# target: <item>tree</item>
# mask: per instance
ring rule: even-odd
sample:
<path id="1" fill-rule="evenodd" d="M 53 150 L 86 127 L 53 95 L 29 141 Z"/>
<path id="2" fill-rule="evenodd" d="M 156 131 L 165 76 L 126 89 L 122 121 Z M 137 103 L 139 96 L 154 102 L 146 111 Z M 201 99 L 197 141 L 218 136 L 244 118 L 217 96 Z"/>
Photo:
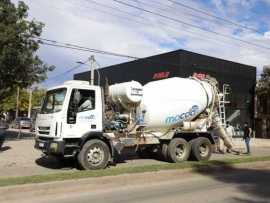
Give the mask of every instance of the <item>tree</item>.
<path id="1" fill-rule="evenodd" d="M 30 86 L 34 83 L 40 82 L 46 79 L 48 71 L 51 71 L 55 68 L 46 64 L 38 57 L 36 53 L 39 48 L 40 40 L 37 39 L 42 33 L 43 24 L 34 20 L 27 20 L 28 14 L 28 6 L 23 2 L 19 2 L 17 7 L 9 0 L 1 0 L 0 3 L 0 102 L 9 95 L 11 95 L 17 87 L 25 88 Z"/>
<path id="2" fill-rule="evenodd" d="M 0 112 L 8 112 L 12 111 L 15 112 L 16 110 L 16 96 L 17 92 L 15 90 L 11 95 L 3 99 L 1 103 L 0 104 Z M 29 93 L 26 89 L 20 91 L 19 104 L 19 111 L 22 112 L 26 112 L 28 111 L 29 99 Z M 32 93 L 32 107 L 39 107 L 41 103 L 41 101 L 44 96 L 46 91 L 43 89 L 41 89 L 35 88 Z"/>
<path id="3" fill-rule="evenodd" d="M 261 77 L 257 83 L 256 88 L 256 92 L 259 96 L 260 95 L 266 94 L 270 92 L 270 66 L 264 66 L 263 71 L 261 75 Z"/>
<path id="4" fill-rule="evenodd" d="M 42 100 L 46 93 L 46 90 L 44 89 L 40 89 L 36 88 L 35 90 L 34 88 L 32 95 L 33 93 L 32 100 L 32 107 L 40 107 Z"/>

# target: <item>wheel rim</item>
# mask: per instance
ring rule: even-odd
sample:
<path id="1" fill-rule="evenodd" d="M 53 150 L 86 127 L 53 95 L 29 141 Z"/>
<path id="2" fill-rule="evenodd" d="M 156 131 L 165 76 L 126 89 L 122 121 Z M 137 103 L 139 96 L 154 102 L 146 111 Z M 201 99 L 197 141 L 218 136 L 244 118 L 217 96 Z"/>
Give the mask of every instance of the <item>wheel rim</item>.
<path id="1" fill-rule="evenodd" d="M 89 149 L 89 151 L 87 155 L 87 159 L 90 164 L 93 165 L 99 165 L 104 159 L 105 154 L 103 150 L 99 147 L 95 146 L 95 147 Z"/>
<path id="2" fill-rule="evenodd" d="M 201 144 L 199 148 L 200 155 L 203 157 L 205 157 L 209 154 L 209 150 L 210 150 L 208 145 L 206 144 Z"/>
<path id="3" fill-rule="evenodd" d="M 185 155 L 186 146 L 183 144 L 179 144 L 176 146 L 175 153 L 176 157 L 178 160 L 182 160 Z"/>

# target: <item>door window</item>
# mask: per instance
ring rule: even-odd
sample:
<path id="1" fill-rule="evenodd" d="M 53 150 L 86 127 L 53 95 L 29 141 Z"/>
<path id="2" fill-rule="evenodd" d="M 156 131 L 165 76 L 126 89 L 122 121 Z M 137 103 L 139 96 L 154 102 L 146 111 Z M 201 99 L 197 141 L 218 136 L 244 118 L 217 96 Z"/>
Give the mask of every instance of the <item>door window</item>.
<path id="1" fill-rule="evenodd" d="M 78 112 L 81 112 L 90 110 L 94 110 L 95 108 L 95 91 L 91 90 L 78 90 L 80 94 L 80 100 L 78 104 Z"/>
<path id="2" fill-rule="evenodd" d="M 71 95 L 68 111 L 68 123 L 71 124 L 75 124 L 76 122 L 76 115 L 77 113 L 87 111 L 96 109 L 95 108 L 95 91 L 93 90 L 77 89 L 73 89 Z M 79 93 L 79 97 L 78 102 L 73 102 L 75 101 L 74 96 L 75 98 L 75 91 L 77 95 L 77 97 Z"/>

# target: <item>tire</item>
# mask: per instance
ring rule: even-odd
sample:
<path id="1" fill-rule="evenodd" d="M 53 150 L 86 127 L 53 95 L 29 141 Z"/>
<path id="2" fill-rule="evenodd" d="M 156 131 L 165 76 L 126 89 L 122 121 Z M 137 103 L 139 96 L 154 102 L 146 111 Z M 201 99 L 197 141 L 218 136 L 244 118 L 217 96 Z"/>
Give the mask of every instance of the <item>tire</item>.
<path id="1" fill-rule="evenodd" d="M 161 146 L 161 151 L 162 159 L 165 161 L 169 162 L 170 160 L 168 156 L 168 144 L 167 143 L 163 143 Z"/>
<path id="2" fill-rule="evenodd" d="M 192 139 L 191 146 L 191 158 L 192 160 L 201 161 L 205 161 L 209 160 L 212 154 L 212 147 L 211 143 L 209 139 L 204 137 L 200 137 L 193 140 Z"/>
<path id="3" fill-rule="evenodd" d="M 83 146 L 77 157 L 79 163 L 82 168 L 82 169 L 89 170 L 95 170 L 102 169 L 106 168 L 109 162 L 111 156 L 110 151 L 110 150 L 107 144 L 101 140 L 97 139 L 93 139 L 86 142 Z"/>
<path id="4" fill-rule="evenodd" d="M 178 163 L 185 161 L 189 158 L 191 150 L 191 146 L 190 145 L 187 141 L 182 138 L 173 138 L 169 144 L 168 149 L 168 157 L 171 162 Z"/>

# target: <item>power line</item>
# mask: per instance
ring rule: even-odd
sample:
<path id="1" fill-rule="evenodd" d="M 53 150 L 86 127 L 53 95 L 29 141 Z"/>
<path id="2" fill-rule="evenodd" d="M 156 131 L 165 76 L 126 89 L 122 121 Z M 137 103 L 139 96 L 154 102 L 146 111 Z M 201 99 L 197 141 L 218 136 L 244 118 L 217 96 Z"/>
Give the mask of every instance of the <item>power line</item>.
<path id="1" fill-rule="evenodd" d="M 40 42 L 42 42 L 42 44 L 45 44 L 51 46 L 65 48 L 69 49 L 73 49 L 81 51 L 85 51 L 108 55 L 111 55 L 112 53 L 113 52 L 109 52 L 109 54 L 103 51 L 95 49 L 97 52 L 86 50 L 90 48 L 88 48 L 76 45 L 73 46 L 77 46 L 76 47 L 60 45 L 48 43 L 44 42 L 40 40 L 41 38 L 39 38 Z M 179 63 L 170 63 L 163 61 L 150 58 L 152 57 L 140 58 L 132 56 L 128 56 L 131 57 L 134 59 L 140 60 L 141 59 L 152 62 L 162 65 L 178 66 L 181 64 Z M 56 75 L 51 78 L 47 79 L 47 81 L 49 81 L 56 78 L 61 77 L 66 74 L 71 72 L 77 69 L 87 62 L 89 60 L 87 60 L 81 64 L 79 64 L 71 68 L 66 71 Z M 55 40 L 53 40 L 42 38 L 44 41 L 50 41 L 56 43 L 62 43 Z M 128 55 L 123 55 L 120 57 L 126 56 Z M 78 47 L 83 47 L 81 48 L 76 48 Z M 119 56 L 118 54 L 115 56 Z M 69 45 L 71 45 L 70 43 Z"/>
<path id="2" fill-rule="evenodd" d="M 229 45 L 229 46 L 233 47 L 237 46 L 244 47 L 246 48 L 247 47 L 242 44 L 234 44 L 228 43 L 225 41 L 219 40 L 214 38 L 210 38 L 210 36 L 208 35 L 203 38 L 203 35 L 200 33 L 196 33 L 195 31 L 187 30 L 183 30 L 182 28 L 181 32 L 184 32 L 188 34 L 189 36 L 190 34 L 194 37 L 193 38 L 201 39 L 209 41 L 212 41 L 216 43 Z M 102 7 L 105 7 L 109 9 L 114 11 L 116 10 L 122 13 L 130 15 L 135 17 L 139 17 L 145 19 L 149 21 L 149 19 L 142 16 L 134 16 L 134 14 L 127 12 L 122 10 L 117 7 L 107 6 L 108 5 L 98 3 L 93 0 L 85 0 L 89 2 L 89 3 L 93 3 Z M 158 20 L 159 25 L 161 25 L 165 27 L 177 31 L 175 30 L 179 31 L 179 28 L 177 28 L 174 26 L 170 25 L 170 27 L 168 26 L 169 24 Z M 128 21 L 133 21 L 133 22 L 150 26 L 153 26 L 154 24 L 152 22 L 147 24 L 145 22 L 135 21 L 133 18 Z M 112 15 L 112 13 L 106 12 L 104 12 L 100 10 L 98 10 L 99 12 L 119 18 L 122 20 L 128 20 L 124 18 L 119 16 Z M 140 0 L 136 0 L 136 2 L 147 5 L 149 5 L 153 8 L 153 4 L 151 4 L 139 1 Z M 192 14 L 191 14 L 187 14 L 193 17 L 200 17 Z M 159 10 L 165 11 L 165 9 L 158 8 L 154 7 L 155 8 Z M 160 30 L 161 29 L 164 27 L 159 26 Z M 208 19 L 204 18 L 204 19 L 209 20 L 211 19 Z M 156 20 L 155 23 L 157 22 Z M 176 37 L 171 37 L 174 38 Z"/>
<path id="3" fill-rule="evenodd" d="M 36 37 L 36 39 L 40 40 L 41 44 L 58 47 L 67 48 L 82 51 L 94 53 L 103 54 L 119 57 L 134 59 L 138 59 L 140 58 L 128 55 L 121 54 L 113 52 L 105 51 L 96 49 L 92 49 L 90 48 L 77 45 L 69 43 L 58 42 L 58 41 L 47 39 L 39 37 Z"/>
<path id="4" fill-rule="evenodd" d="M 111 13 L 107 11 L 105 11 L 99 8 L 95 8 L 93 9 L 94 13 L 96 11 L 108 14 L 109 15 L 119 18 L 123 18 L 121 19 L 126 21 L 130 20 L 134 20 L 131 18 L 135 16 L 130 17 L 128 16 L 124 18 L 121 16 L 117 15 L 113 13 Z M 100 7 L 113 8 L 113 7 L 106 5 L 104 5 L 100 3 L 93 1 L 88 3 L 92 3 Z M 142 24 L 144 24 L 144 22 L 141 22 L 137 21 L 137 23 Z M 129 13 L 125 11 L 121 11 L 123 13 Z M 117 10 L 115 7 L 114 10 Z M 87 0 L 90 1 L 92 0 Z M 119 10 L 120 12 L 120 8 Z"/>
<path id="5" fill-rule="evenodd" d="M 134 14 L 121 10 L 121 9 L 106 5 L 106 7 L 112 9 L 112 10 L 116 10 L 120 12 L 137 17 L 143 18 L 147 20 L 149 20 L 149 19 L 142 16 L 134 16 L 135 15 Z M 189 34 L 190 34 L 199 39 L 202 39 L 202 34 L 200 33 L 196 33 L 195 31 L 187 30 L 182 30 L 180 31 L 185 32 Z M 212 38 L 209 37 L 211 36 L 205 36 L 207 37 L 203 40 L 210 40 L 220 44 L 220 43 L 230 45 L 232 46 L 236 46 L 236 45 L 226 43 L 225 41 L 220 40 Z M 111 12 L 107 12 L 99 10 L 99 12 L 106 13 L 108 15 L 110 15 L 121 19 L 122 20 L 129 20 L 120 16 L 113 15 Z M 97 2 L 93 0 L 88 0 L 86 1 L 91 2 L 97 5 L 98 4 L 105 7 L 105 4 L 102 4 Z M 132 18 L 130 18 L 129 21 L 134 21 L 136 23 L 147 25 L 146 24 L 145 22 L 136 21 Z M 173 27 L 173 30 L 175 30 L 179 28 Z M 161 23 L 165 26 L 169 26 L 164 23 Z M 243 45 L 237 44 L 238 47 Z M 79 50 L 82 51 L 86 51 L 84 50 Z M 151 23 L 151 22 L 152 21 L 148 22 Z M 136 1 L 139 2 L 138 0 Z M 97 10 L 96 8 L 95 10 Z M 153 25 L 152 23 L 151 25 Z"/>
<path id="6" fill-rule="evenodd" d="M 219 40 L 216 38 L 210 38 L 210 36 L 208 35 L 202 35 L 202 33 L 197 33 L 193 30 L 181 30 L 181 32 L 185 32 L 194 36 L 198 39 L 201 39 L 209 41 L 213 41 L 220 44 L 225 44 L 231 46 L 236 46 L 236 44 L 229 44 L 225 41 Z M 138 3 L 146 5 L 151 6 L 151 8 L 153 8 L 157 9 L 161 11 L 166 11 L 166 8 L 154 7 L 154 5 L 149 3 L 149 2 L 146 3 L 139 0 L 136 0 Z M 188 14 L 187 15 L 198 18 L 202 19 L 202 18 L 206 20 L 211 21 L 213 22 L 214 21 L 208 18 L 204 18 L 200 16 L 195 15 L 188 13 L 183 13 L 184 15 Z M 179 29 L 174 26 L 170 25 L 170 27 L 174 30 Z M 168 27 L 169 24 L 164 23 L 159 21 L 161 24 Z M 247 47 L 242 44 L 237 44 L 237 46 L 245 47 Z M 154 1 L 154 3 L 159 4 L 159 3 Z M 174 7 L 170 7 L 169 5 L 169 8 L 176 8 Z M 162 4 L 163 5 L 167 6 L 168 5 Z M 204 36 L 205 38 L 202 37 Z"/>
<path id="7" fill-rule="evenodd" d="M 84 0 L 86 1 L 93 4 L 98 5 L 98 6 L 107 8 L 111 10 L 115 10 L 117 11 L 133 17 L 134 17 L 134 15 L 126 11 L 124 11 L 118 8 L 119 7 L 110 6 L 106 4 L 101 3 L 93 0 Z M 148 19 L 142 16 L 137 16 L 135 17 L 140 17 L 140 18 L 148 20 Z M 133 18 L 132 20 L 134 21 Z M 135 22 L 137 22 L 136 20 Z"/>
<path id="8" fill-rule="evenodd" d="M 168 16 L 152 11 L 139 7 L 133 5 L 128 3 L 117 0 L 112 0 L 120 4 L 146 12 L 169 20 L 172 21 L 183 24 L 184 25 L 198 29 L 214 34 L 221 36 L 225 38 L 232 39 L 236 41 L 239 41 L 246 44 L 252 45 L 252 46 L 265 49 L 270 50 L 270 47 L 268 47 L 257 44 L 247 41 L 228 35 L 216 32 L 211 30 L 205 29 L 201 27 L 184 21 Z"/>
<path id="9" fill-rule="evenodd" d="M 204 10 L 195 8 L 192 7 L 187 5 L 174 0 L 166 0 L 168 1 L 179 6 L 189 9 L 193 11 L 195 11 L 211 17 L 233 25 L 241 28 L 244 29 L 261 34 L 263 34 L 263 33 L 256 29 L 245 25 L 240 24 L 234 21 L 232 21 L 228 19 L 223 18 L 210 13 Z"/>
<path id="10" fill-rule="evenodd" d="M 239 23 L 231 21 L 227 19 L 222 19 L 224 18 L 218 17 L 215 20 L 212 14 L 208 15 L 207 11 L 202 11 L 204 15 L 208 16 L 209 17 L 205 17 L 193 14 L 194 13 L 185 12 L 181 12 L 181 14 L 193 17 L 198 19 L 200 20 L 204 19 L 203 20 L 215 23 L 217 23 L 217 20 L 221 20 L 226 22 L 229 25 L 234 27 L 238 27 L 242 29 L 246 29 L 250 31 L 255 32 L 259 34 L 263 34 L 265 33 L 261 32 L 260 31 L 250 27 L 243 25 L 242 25 Z M 150 3 L 148 2 L 143 2 L 139 0 L 136 0 L 136 2 L 150 6 L 152 8 L 153 8 L 153 4 L 157 5 L 162 5 L 162 8 L 159 7 L 156 9 L 167 12 L 169 7 L 169 9 L 173 9 L 171 12 L 175 13 L 176 15 L 180 13 L 174 10 L 175 9 L 175 5 L 169 5 L 159 2 L 154 1 Z M 198 10 L 200 10 L 189 6 L 184 5 L 186 4 L 175 2 L 177 1 L 174 1 L 176 5 L 178 3 L 178 6 L 182 6 L 182 7 L 195 12 L 199 13 Z M 220 18 L 221 19 L 217 19 L 218 18 Z M 165 7 L 166 7 L 168 8 L 164 8 Z"/>
<path id="11" fill-rule="evenodd" d="M 61 77 L 79 68 L 84 64 L 77 64 L 77 65 L 69 69 L 68 70 L 58 74 L 48 79 L 47 80 L 47 81 Z M 88 60 L 87 58 L 87 60 L 82 63 L 86 63 Z"/>
<path id="12" fill-rule="evenodd" d="M 47 81 L 49 81 L 56 78 L 61 77 L 77 69 L 86 63 L 88 60 L 80 64 L 79 64 L 73 67 L 68 70 L 57 75 L 51 78 L 47 79 Z M 41 43 L 47 45 L 51 46 L 64 48 L 73 49 L 81 51 L 86 51 L 90 52 L 86 49 L 80 48 L 75 48 L 78 47 L 82 47 L 80 46 L 74 45 L 75 47 L 61 45 L 54 44 L 43 42 Z M 163 65 L 179 66 L 180 64 L 173 63 L 169 63 L 158 60 L 153 59 L 149 58 L 144 58 L 144 60 L 146 60 L 154 62 Z M 96 51 L 98 52 L 90 51 L 91 52 L 102 54 L 111 55 L 111 51 L 110 54 L 109 54 L 103 51 L 98 51 L 100 50 Z M 42 38 L 43 40 L 50 41 L 56 43 L 61 43 L 54 40 L 51 40 Z M 141 58 L 136 57 L 128 56 L 131 57 L 134 59 L 143 59 Z M 115 56 L 120 56 L 118 55 L 117 55 Z M 101 65 L 99 64 L 98 64 L 99 66 Z M 124 56 L 126 56 L 125 54 Z M 99 72 L 98 74 L 100 74 Z"/>
<path id="13" fill-rule="evenodd" d="M 171 6 L 166 4 L 164 4 L 160 2 L 156 2 L 154 1 L 150 3 L 148 1 L 147 3 L 145 2 L 139 1 L 141 0 L 136 0 L 137 3 L 138 1 L 138 3 L 150 6 L 152 8 L 158 9 L 158 10 L 166 12 L 169 10 L 167 9 L 175 9 L 175 6 Z M 181 14 L 188 16 L 194 17 L 195 18 L 199 18 L 201 20 L 203 19 L 204 20 L 216 23 L 217 22 L 212 19 L 205 17 L 200 16 L 187 12 L 182 12 L 181 10 Z M 173 11 L 169 11 L 175 13 L 176 15 L 180 13 L 174 10 Z M 158 5 L 162 5 L 162 9 L 161 7 L 153 7 L 158 4 Z M 165 7 L 166 5 L 166 9 Z"/>
<path id="14" fill-rule="evenodd" d="M 103 51 L 99 50 L 94 51 L 88 48 L 72 44 L 76 47 L 60 45 L 56 44 L 47 43 L 40 40 L 41 43 L 46 45 L 63 48 L 71 49 L 80 51 L 84 51 L 94 53 L 109 55 L 113 54 L 111 52 L 109 54 Z M 146 60 L 163 65 L 179 66 L 179 64 L 177 63 L 170 63 L 159 60 L 153 59 L 151 57 L 141 58 L 133 56 L 130 56 L 128 57 L 132 57 L 132 59 L 138 59 L 136 60 L 142 59 Z M 59 42 L 55 40 L 53 40 L 42 38 L 38 38 L 43 40 L 50 41 L 56 43 L 62 43 L 63 45 L 63 42 Z M 67 71 L 67 73 L 72 71 L 80 67 L 80 65 L 78 65 L 74 67 Z M 54 77 L 49 79 L 53 79 L 63 74 L 67 74 L 66 73 L 62 73 Z M 120 57 L 126 56 L 128 55 L 121 55 Z M 112 56 L 117 56 L 119 57 L 119 54 L 115 55 Z M 66 43 L 70 45 L 71 45 L 70 43 Z M 78 47 L 83 47 L 81 48 L 76 48 Z M 191 33 L 192 35 L 192 32 Z"/>
<path id="15" fill-rule="evenodd" d="M 134 56 L 119 54 L 111 52 L 104 51 L 95 49 L 91 49 L 86 47 L 79 46 L 74 44 L 60 42 L 55 40 L 48 39 L 37 37 L 36 37 L 41 43 L 42 44 L 50 46 L 58 47 L 63 48 L 71 49 L 80 51 L 84 51 L 94 53 L 102 54 L 107 55 L 111 55 L 119 57 L 131 58 L 132 59 L 141 60 L 141 59 L 150 61 L 163 65 L 179 66 L 179 64 L 175 63 L 170 63 L 164 62 L 160 60 L 152 59 L 151 57 L 141 58 Z M 48 43 L 43 41 L 48 41 L 53 43 Z M 72 68 L 74 69 L 78 66 L 76 66 Z"/>
<path id="16" fill-rule="evenodd" d="M 133 18 L 130 18 L 126 19 L 126 16 L 124 19 L 122 16 L 114 15 L 111 13 L 105 12 L 101 10 L 96 10 L 99 12 L 116 17 L 122 20 L 132 21 L 136 23 L 141 24 L 148 26 L 153 26 L 153 23 L 147 23 L 140 21 L 134 20 L 134 18 L 138 17 L 143 19 L 149 21 L 149 19 L 145 17 L 138 15 L 140 16 L 134 16 L 134 14 L 122 10 L 117 7 L 109 6 L 105 4 L 100 3 L 93 0 L 84 0 L 86 1 L 93 4 L 98 5 L 98 6 L 107 8 L 113 11 L 117 11 L 133 17 Z M 193 35 L 195 35 L 195 33 L 190 31 L 182 30 L 182 32 L 191 33 Z M 164 23 L 159 21 L 159 25 L 160 24 L 164 26 L 166 26 L 168 25 Z M 179 29 L 175 27 L 172 29 L 177 30 Z M 217 42 L 223 43 L 225 42 L 218 41 Z M 197 36 L 195 36 L 198 38 L 203 39 Z M 141 2 L 139 1 L 137 0 L 137 2 Z M 144 4 L 146 4 L 145 2 Z M 150 5 L 149 3 L 148 5 Z M 160 10 L 162 10 L 161 8 Z"/>
<path id="17" fill-rule="evenodd" d="M 206 40 L 208 41 L 212 41 L 216 43 L 220 43 L 225 44 L 232 46 L 239 46 L 244 47 L 244 44 L 234 44 L 230 42 L 226 43 L 226 41 L 217 39 L 213 38 L 215 37 L 211 38 L 210 36 L 206 36 L 205 38 L 201 37 L 203 36 L 202 33 L 196 33 L 195 30 L 191 31 L 192 30 L 186 30 L 182 29 L 181 32 L 185 32 L 189 34 L 193 35 L 193 37 L 200 39 Z M 115 17 L 120 18 L 123 20 L 128 20 L 124 18 L 126 17 L 115 16 L 111 14 L 113 13 L 107 12 L 108 15 L 111 15 Z M 138 15 L 130 14 L 135 17 L 141 17 L 145 19 L 150 20 L 147 18 L 142 17 L 144 16 Z M 129 19 L 137 23 L 139 23 L 139 21 L 134 21 L 133 19 Z M 179 28 L 174 27 L 171 29 L 175 30 Z M 58 10 L 60 8 L 57 8 L 53 7 L 53 8 Z M 125 11 L 121 11 L 124 12 L 127 14 L 129 13 Z M 166 26 L 167 26 L 165 22 L 163 25 Z M 259 50 L 263 50 L 267 51 L 265 49 L 261 49 Z M 93 3 L 93 0 L 89 0 L 87 1 L 92 1 Z M 116 9 L 119 11 L 122 9 Z M 78 50 L 81 51 L 86 51 L 84 50 Z M 136 0 L 136 2 L 140 2 L 137 0 Z M 100 11 L 101 12 L 105 13 L 106 12 Z M 172 36 L 172 38 L 176 38 L 174 37 Z M 164 3 L 163 5 L 165 5 Z M 162 28 L 161 26 L 160 28 Z M 73 47 L 72 49 L 74 49 Z"/>

